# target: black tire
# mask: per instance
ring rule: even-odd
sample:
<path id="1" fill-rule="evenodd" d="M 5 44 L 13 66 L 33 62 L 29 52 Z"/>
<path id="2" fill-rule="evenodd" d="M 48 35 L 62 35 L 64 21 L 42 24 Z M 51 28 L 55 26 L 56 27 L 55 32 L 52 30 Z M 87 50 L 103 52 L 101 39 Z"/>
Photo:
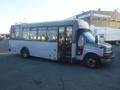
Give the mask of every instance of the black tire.
<path id="1" fill-rule="evenodd" d="M 29 58 L 30 57 L 29 50 L 25 48 L 21 50 L 21 56 L 25 58 Z"/>
<path id="2" fill-rule="evenodd" d="M 90 54 L 91 55 L 87 55 L 85 58 L 85 65 L 90 68 L 95 68 L 99 66 L 100 64 L 100 60 L 98 56 Z"/>

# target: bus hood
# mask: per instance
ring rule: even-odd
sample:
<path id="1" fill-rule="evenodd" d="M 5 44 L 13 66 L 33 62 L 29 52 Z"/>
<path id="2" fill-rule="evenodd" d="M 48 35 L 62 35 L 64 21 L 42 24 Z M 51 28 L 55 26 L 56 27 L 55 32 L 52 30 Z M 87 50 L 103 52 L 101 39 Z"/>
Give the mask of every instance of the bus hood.
<path id="1" fill-rule="evenodd" d="M 100 43 L 98 43 L 98 46 L 106 48 L 112 48 L 112 45 L 104 42 Z"/>

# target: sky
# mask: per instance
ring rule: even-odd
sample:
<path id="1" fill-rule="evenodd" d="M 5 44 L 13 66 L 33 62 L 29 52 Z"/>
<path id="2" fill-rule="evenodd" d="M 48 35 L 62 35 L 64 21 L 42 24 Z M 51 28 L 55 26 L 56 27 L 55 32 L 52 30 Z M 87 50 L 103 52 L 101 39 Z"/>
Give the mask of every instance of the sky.
<path id="1" fill-rule="evenodd" d="M 62 20 L 75 15 L 82 13 L 83 11 L 94 10 L 98 10 L 98 8 L 101 8 L 101 10 L 114 11 L 112 10 L 118 9 L 119 13 L 120 11 L 120 0 L 0 0 L 0 24 L 1 28 L 0 29 L 0 33 L 9 33 L 10 26 L 14 24 L 22 22 L 22 23 L 26 22 L 24 23 L 40 22 L 49 21 Z"/>

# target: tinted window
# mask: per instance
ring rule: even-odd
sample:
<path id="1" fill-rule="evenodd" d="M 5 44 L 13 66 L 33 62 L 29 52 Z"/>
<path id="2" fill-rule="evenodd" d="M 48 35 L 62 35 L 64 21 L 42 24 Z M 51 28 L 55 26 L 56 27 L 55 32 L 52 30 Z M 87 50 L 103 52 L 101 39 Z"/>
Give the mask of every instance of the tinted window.
<path id="1" fill-rule="evenodd" d="M 49 30 L 48 29 L 47 34 L 48 41 L 52 41 L 53 42 L 57 41 L 57 30 Z"/>
<path id="2" fill-rule="evenodd" d="M 46 29 L 44 26 L 43 28 L 39 28 L 38 31 L 38 40 L 42 41 L 46 41 L 47 40 Z"/>
<path id="3" fill-rule="evenodd" d="M 48 27 L 47 34 L 48 41 L 56 42 L 57 41 L 57 37 L 58 27 Z"/>
<path id="4" fill-rule="evenodd" d="M 16 36 L 15 34 L 16 38 L 17 39 L 22 39 L 22 28 L 18 27 L 16 27 L 15 32 Z"/>
<path id="5" fill-rule="evenodd" d="M 11 32 L 10 37 L 11 39 L 15 39 L 15 28 L 13 27 L 11 27 Z"/>
<path id="6" fill-rule="evenodd" d="M 25 40 L 29 40 L 29 28 L 24 28 L 23 31 L 23 39 Z"/>
<path id="7" fill-rule="evenodd" d="M 30 35 L 30 40 L 36 40 L 37 38 L 37 28 L 31 28 Z"/>

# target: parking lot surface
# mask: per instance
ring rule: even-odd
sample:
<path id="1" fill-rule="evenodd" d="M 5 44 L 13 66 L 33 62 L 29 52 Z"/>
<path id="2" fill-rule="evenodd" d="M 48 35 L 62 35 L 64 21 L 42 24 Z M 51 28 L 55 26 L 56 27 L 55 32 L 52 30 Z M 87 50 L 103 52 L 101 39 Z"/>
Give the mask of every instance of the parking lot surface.
<path id="1" fill-rule="evenodd" d="M 25 59 L 23 58 L 19 55 L 13 54 L 8 52 L 8 40 L 3 40 L 5 41 L 0 41 L 0 90 L 120 90 L 120 46 L 114 46 L 114 49 L 115 57 L 112 62 L 112 63 L 102 65 L 102 66 L 96 69 L 90 69 L 80 64 L 71 64 L 73 65 L 66 64 L 62 64 L 60 63 L 47 60 L 43 60 L 39 58 L 36 58 L 32 57 L 29 59 Z"/>

